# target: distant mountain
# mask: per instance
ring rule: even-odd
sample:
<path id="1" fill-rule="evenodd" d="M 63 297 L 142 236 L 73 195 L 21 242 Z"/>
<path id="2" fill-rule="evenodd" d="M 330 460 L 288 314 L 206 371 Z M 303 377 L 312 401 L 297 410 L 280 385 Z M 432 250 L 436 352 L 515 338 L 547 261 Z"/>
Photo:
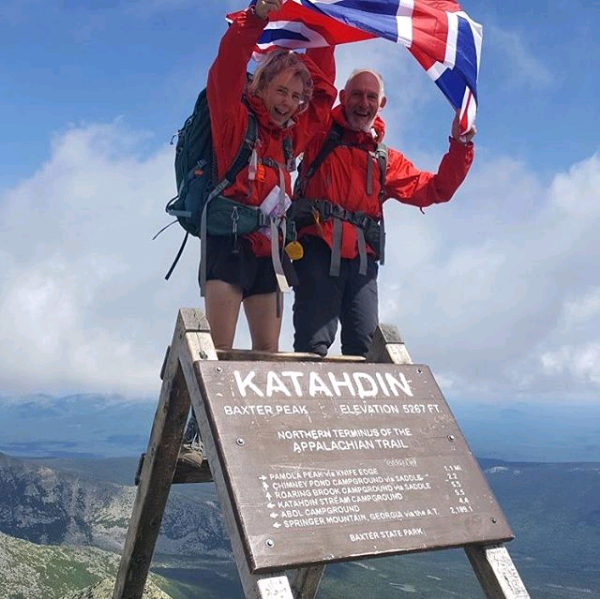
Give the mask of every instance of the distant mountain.
<path id="1" fill-rule="evenodd" d="M 138 454 L 146 448 L 156 408 L 157 399 L 133 401 L 122 397 L 93 394 L 79 394 L 62 397 L 39 395 L 20 397 L 0 397 L 0 451 L 14 456 L 29 457 L 118 457 Z"/>
<path id="2" fill-rule="evenodd" d="M 134 401 L 118 396 L 80 394 L 63 397 L 39 395 L 20 397 L 0 397 L 0 451 L 17 457 L 114 458 L 139 455 L 147 447 L 158 398 L 147 398 Z M 477 455 L 501 460 L 539 462 L 572 462 L 581 461 L 600 462 L 600 405 L 585 405 L 550 403 L 544 405 L 511 402 L 491 404 L 451 400 L 449 404 L 473 452 Z"/>
<path id="3" fill-rule="evenodd" d="M 74 471 L 62 471 L 0 454 L 0 593 L 1 599 L 56 599 L 115 575 L 125 539 L 136 491 L 135 487 L 120 485 L 97 479 L 99 467 L 91 467 L 97 478 Z M 186 561 L 211 563 L 211 567 L 224 561 L 231 564 L 230 548 L 221 513 L 210 485 L 194 485 L 199 492 L 193 496 L 179 493 L 174 489 L 170 495 L 156 549 L 156 566 L 168 572 L 173 565 Z M 160 586 L 169 588 L 169 595 L 175 599 L 188 599 L 185 584 L 165 582 Z M 91 595 L 84 595 L 85 599 L 103 599 L 101 586 Z M 129 459 L 130 475 L 135 471 L 135 460 Z M 49 568 L 48 564 L 56 565 L 56 569 Z"/>
<path id="4" fill-rule="evenodd" d="M 562 569 L 567 567 L 582 574 L 589 572 L 596 580 L 600 588 L 600 480 L 600 463 L 549 464 L 529 463 L 505 463 L 482 459 L 485 474 L 516 535 L 516 540 L 508 544 L 530 561 L 534 560 L 546 567 Z"/>
<path id="5" fill-rule="evenodd" d="M 136 489 L 99 481 L 70 472 L 62 472 L 0 454 L 0 532 L 39 544 L 90 546 L 121 553 L 135 496 Z M 162 532 L 156 548 L 159 553 L 189 556 L 206 555 L 224 557 L 229 555 L 230 549 L 226 539 L 220 510 L 212 498 L 205 500 L 173 493 L 164 514 Z"/>
<path id="6" fill-rule="evenodd" d="M 600 463 L 559 464 L 512 463 L 482 458 L 481 465 L 516 535 L 507 547 L 533 599 L 575 599 L 600 595 Z M 77 551 L 99 551 L 98 547 L 114 549 L 113 559 L 117 560 L 122 549 L 135 489 L 99 479 L 124 480 L 135 471 L 137 460 L 51 460 L 52 466 L 0 456 L 0 530 L 12 536 L 42 544 L 51 542 L 60 547 L 32 545 L 38 549 L 73 549 L 70 544 L 78 543 Z M 151 571 L 169 580 L 170 587 L 159 585 L 175 599 L 227 599 L 242 596 L 212 484 L 175 486 L 172 490 Z M 452 550 L 343 563 L 328 566 L 317 599 L 387 599 L 406 594 L 423 599 L 464 599 L 481 599 L 482 593 L 462 551 Z M 30 550 L 5 568 L 0 556 L 0 597 L 5 598 L 2 585 L 9 583 L 3 572 L 28 579 Z M 102 559 L 91 553 L 87 579 L 81 578 L 81 588 L 103 579 L 115 561 L 101 569 Z M 59 595 L 24 595 L 25 599 L 58 599 Z M 33 560 L 35 564 L 47 563 L 53 558 L 40 556 Z M 0 555 L 9 542 L 3 536 L 0 540 Z M 77 559 L 68 557 L 67 562 L 73 561 L 73 571 L 77 570 Z M 58 470 L 58 464 L 62 461 L 69 470 Z M 90 581 L 89 574 L 97 572 L 98 579 Z M 64 573 L 70 576 L 71 569 L 64 566 Z"/>
<path id="7" fill-rule="evenodd" d="M 600 462 L 600 403 L 576 404 L 572 402 L 554 402 L 545 404 L 520 402 L 500 403 L 496 404 L 453 401 L 450 406 L 472 450 L 475 455 L 515 462 Z"/>

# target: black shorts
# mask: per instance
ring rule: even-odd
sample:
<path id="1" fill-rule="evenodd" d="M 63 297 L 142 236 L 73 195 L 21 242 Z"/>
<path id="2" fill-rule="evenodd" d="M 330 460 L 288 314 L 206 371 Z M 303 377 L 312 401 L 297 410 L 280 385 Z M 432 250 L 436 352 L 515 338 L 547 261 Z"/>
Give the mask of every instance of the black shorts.
<path id="1" fill-rule="evenodd" d="M 244 298 L 260 294 L 274 293 L 277 289 L 277 283 L 271 257 L 256 257 L 252 250 L 250 242 L 242 237 L 235 238 L 231 236 L 214 236 L 208 235 L 206 239 L 207 244 L 206 261 L 207 280 L 220 280 L 241 288 L 243 297 Z"/>

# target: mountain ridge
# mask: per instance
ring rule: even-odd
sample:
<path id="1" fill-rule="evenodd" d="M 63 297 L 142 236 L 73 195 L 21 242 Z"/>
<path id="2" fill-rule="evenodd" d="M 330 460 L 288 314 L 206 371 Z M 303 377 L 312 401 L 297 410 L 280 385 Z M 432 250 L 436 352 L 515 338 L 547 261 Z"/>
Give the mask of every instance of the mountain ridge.
<path id="1" fill-rule="evenodd" d="M 517 537 L 507 545 L 533 599 L 573 599 L 583 592 L 600 595 L 600 570 L 596 557 L 600 552 L 600 463 L 518 463 L 482 458 L 480 464 Z M 112 476 L 118 480 L 132 479 L 137 459 L 106 460 L 110 467 L 99 467 L 101 460 L 68 460 L 71 470 L 52 469 L 42 460 L 29 461 L 0 455 L 0 530 L 9 529 L 22 537 L 46 541 L 51 538 L 61 542 L 76 539 L 82 549 L 94 547 L 94 542 L 110 548 L 116 559 L 120 556 L 136 488 L 97 478 Z M 223 599 L 218 589 L 228 588 L 231 597 L 241 594 L 213 484 L 174 486 L 169 498 L 153 561 L 153 570 L 168 578 L 180 594 L 172 595 L 173 599 L 212 598 Z M 360 599 L 374 583 L 385 598 L 388 589 L 400 585 L 421 590 L 423 598 L 431 599 L 452 598 L 451 589 L 464 584 L 463 599 L 475 599 L 480 591 L 473 582 L 462 553 L 449 551 L 401 556 L 404 576 L 395 575 L 399 558 L 386 558 L 330 565 L 318 599 Z M 24 506 L 12 520 L 10 510 L 19 494 L 6 492 L 6 486 L 28 491 L 18 499 Z M 71 511 L 78 501 L 87 507 L 78 520 Z M 67 496 L 65 513 L 56 510 Z M 47 595 L 45 599 L 59 599 L 58 595 Z M 566 587 L 580 590 L 571 592 Z"/>
<path id="2" fill-rule="evenodd" d="M 156 398 L 125 398 L 120 396 L 86 393 L 63 396 L 44 396 L 0 397 L 0 451 L 19 457 L 117 457 L 139 455 L 147 446 L 157 405 Z M 600 462 L 600 405 L 551 403 L 543 405 L 530 405 L 522 402 L 494 405 L 451 399 L 448 403 L 473 453 L 510 461 L 556 462 L 583 461 Z"/>

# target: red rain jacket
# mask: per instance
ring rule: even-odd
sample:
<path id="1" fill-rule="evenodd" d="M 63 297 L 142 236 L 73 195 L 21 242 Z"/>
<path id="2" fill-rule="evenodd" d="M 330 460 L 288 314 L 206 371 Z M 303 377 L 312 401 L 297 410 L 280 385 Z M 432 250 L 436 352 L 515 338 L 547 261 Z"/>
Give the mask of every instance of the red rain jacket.
<path id="1" fill-rule="evenodd" d="M 380 173 L 377 163 L 367 152 L 375 150 L 378 142 L 383 140 L 385 129 L 384 121 L 378 116 L 374 123 L 375 137 L 370 133 L 352 130 L 347 123 L 342 106 L 338 105 L 331 112 L 331 119 L 341 125 L 344 129 L 342 141 L 349 144 L 336 147 L 323 162 L 312 177 L 308 181 L 302 197 L 310 199 L 324 199 L 353 212 L 360 211 L 374 218 L 381 217 L 382 207 L 379 201 Z M 450 200 L 467 175 L 474 156 L 474 148 L 472 143 L 464 145 L 450 137 L 450 147 L 440 164 L 437 174 L 418 170 L 401 152 L 388 147 L 388 161 L 385 182 L 385 199 L 390 198 L 422 208 Z M 341 258 L 353 259 L 359 255 L 355 227 L 349 223 L 343 221 Z M 312 235 L 321 237 L 332 247 L 333 220 L 302 228 L 299 236 Z M 330 120 L 313 139 L 304 155 L 305 164 L 310 165 L 316 156 L 331 126 Z M 372 193 L 368 196 L 366 190 L 367 164 L 368 159 L 373 160 L 372 179 Z"/>
<path id="2" fill-rule="evenodd" d="M 246 69 L 256 44 L 267 22 L 248 9 L 235 15 L 233 21 L 221 40 L 217 57 L 209 71 L 207 86 L 207 96 L 210 109 L 213 143 L 217 161 L 218 179 L 222 178 L 233 161 L 241 145 L 247 128 L 248 109 L 241 99 L 246 85 Z M 335 67 L 332 48 L 312 49 L 301 57 L 312 76 L 314 88 L 312 99 L 307 109 L 294 116 L 288 127 L 284 129 L 271 123 L 268 112 L 262 100 L 250 94 L 246 98 L 257 118 L 258 126 L 257 152 L 259 158 L 269 158 L 284 164 L 283 141 L 284 136 L 292 136 L 294 157 L 302 152 L 312 137 L 327 121 L 337 94 L 333 83 L 335 76 Z M 234 183 L 222 194 L 244 204 L 259 206 L 275 185 L 279 185 L 279 174 L 276 168 L 264 167 L 264 180 L 249 181 L 247 166 L 238 175 Z M 250 239 L 254 253 L 259 257 L 270 256 L 270 240 L 259 231 L 246 236 Z M 286 171 L 285 176 L 287 194 L 292 196 L 290 176 Z"/>

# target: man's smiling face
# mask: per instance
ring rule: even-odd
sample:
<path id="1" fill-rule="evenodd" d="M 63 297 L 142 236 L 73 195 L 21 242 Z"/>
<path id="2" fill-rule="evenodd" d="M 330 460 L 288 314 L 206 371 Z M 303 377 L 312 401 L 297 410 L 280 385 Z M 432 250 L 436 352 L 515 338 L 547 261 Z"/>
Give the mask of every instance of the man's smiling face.
<path id="1" fill-rule="evenodd" d="M 386 98 L 382 96 L 380 82 L 374 74 L 368 71 L 360 72 L 349 80 L 346 85 L 345 89 L 340 92 L 340 99 L 348 123 L 352 129 L 367 132 L 371 129 L 374 121 L 379 111 L 386 104 Z"/>

